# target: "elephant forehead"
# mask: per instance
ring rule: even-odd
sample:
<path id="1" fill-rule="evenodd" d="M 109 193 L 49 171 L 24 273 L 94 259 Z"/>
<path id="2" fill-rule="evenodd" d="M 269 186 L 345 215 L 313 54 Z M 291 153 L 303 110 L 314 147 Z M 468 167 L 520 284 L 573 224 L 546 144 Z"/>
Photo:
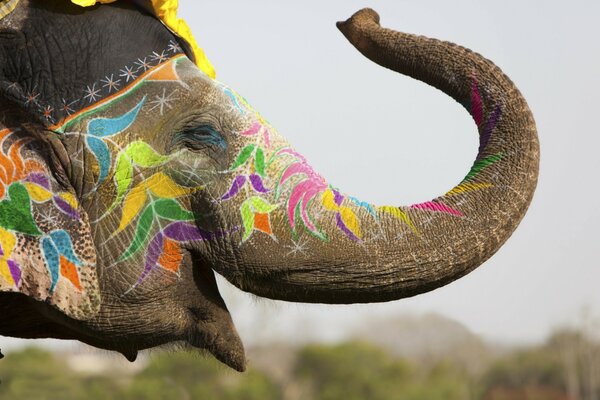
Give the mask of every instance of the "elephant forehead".
<path id="1" fill-rule="evenodd" d="M 142 77 L 152 68 L 185 53 L 176 37 L 157 20 L 124 3 L 113 6 L 102 6 L 84 10 L 67 2 L 30 0 L 26 6 L 21 7 L 7 18 L 23 18 L 18 30 L 9 28 L 10 21 L 2 21 L 0 29 L 4 34 L 0 36 L 0 90 L 3 94 L 47 126 L 57 125 L 72 115 L 114 95 Z"/>
<path id="2" fill-rule="evenodd" d="M 58 123 L 51 126 L 52 130 L 59 133 L 75 131 L 97 138 L 107 138 L 126 131 L 131 134 L 141 134 L 147 138 L 152 137 L 151 130 L 163 128 L 171 113 L 179 115 L 183 104 L 188 104 L 201 98 L 198 94 L 201 90 L 198 86 L 198 79 L 192 79 L 203 75 L 184 54 L 177 53 L 166 56 L 157 63 L 149 66 L 138 75 L 127 80 L 128 73 L 124 78 L 109 80 L 107 86 L 115 88 L 104 96 L 97 95 L 93 103 L 76 110 L 66 105 L 66 116 Z M 91 91 L 90 97 L 95 96 Z"/>

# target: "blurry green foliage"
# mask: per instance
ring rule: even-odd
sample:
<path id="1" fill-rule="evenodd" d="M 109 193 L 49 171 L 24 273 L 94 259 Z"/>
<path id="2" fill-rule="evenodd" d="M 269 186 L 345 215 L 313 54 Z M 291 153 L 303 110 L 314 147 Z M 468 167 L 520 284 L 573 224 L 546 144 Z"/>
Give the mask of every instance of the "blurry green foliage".
<path id="1" fill-rule="evenodd" d="M 289 400 L 394 400 L 582 400 L 600 398 L 600 379 L 593 378 L 600 369 L 600 344 L 577 333 L 563 332 L 553 335 L 544 346 L 534 346 L 507 353 L 486 366 L 478 375 L 469 374 L 457 359 L 429 359 L 425 362 L 400 358 L 379 347 L 363 342 L 353 342 L 337 345 L 310 345 L 298 350 L 288 367 L 270 365 L 278 362 L 277 352 L 268 347 L 270 368 L 251 368 L 244 375 L 234 372 L 213 359 L 193 352 L 159 353 L 153 355 L 143 369 L 136 373 L 121 374 L 113 370 L 100 374 L 84 374 L 73 371 L 61 357 L 43 350 L 32 348 L 13 353 L 7 352 L 7 357 L 0 361 L 0 400 L 55 399 L 87 399 L 160 400 L 164 399 L 271 400 L 280 399 Z"/>
<path id="2" fill-rule="evenodd" d="M 348 343 L 334 346 L 315 345 L 309 346 L 300 351 L 298 359 L 296 372 L 306 383 L 312 386 L 313 398 L 317 400 L 360 400 L 364 399 L 379 400 L 399 399 L 408 400 L 426 399 L 431 400 L 460 400 L 466 398 L 466 378 L 459 376 L 451 366 L 439 364 L 429 371 L 421 371 L 406 361 L 393 357 L 381 349 L 365 343 Z"/>

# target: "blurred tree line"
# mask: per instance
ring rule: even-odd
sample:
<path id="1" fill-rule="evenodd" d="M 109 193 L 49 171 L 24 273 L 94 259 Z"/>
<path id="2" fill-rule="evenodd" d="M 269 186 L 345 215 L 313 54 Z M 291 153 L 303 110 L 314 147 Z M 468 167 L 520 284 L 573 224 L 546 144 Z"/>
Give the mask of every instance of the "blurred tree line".
<path id="1" fill-rule="evenodd" d="M 9 353 L 0 363 L 0 399 L 148 399 L 217 399 L 268 400 L 272 399 L 357 400 L 370 399 L 439 400 L 600 400 L 600 342 L 578 331 L 563 330 L 554 334 L 545 344 L 509 351 L 480 366 L 478 372 L 469 367 L 461 357 L 444 356 L 438 360 L 425 362 L 390 355 L 385 349 L 365 342 L 352 342 L 336 345 L 309 345 L 291 352 L 288 368 L 276 364 L 283 354 L 278 348 L 265 347 L 262 351 L 271 351 L 267 366 L 264 362 L 252 363 L 247 373 L 239 374 L 229 370 L 211 358 L 190 352 L 160 353 L 151 356 L 142 371 L 125 374 L 110 369 L 94 374 L 74 371 L 62 356 L 35 348 Z"/>

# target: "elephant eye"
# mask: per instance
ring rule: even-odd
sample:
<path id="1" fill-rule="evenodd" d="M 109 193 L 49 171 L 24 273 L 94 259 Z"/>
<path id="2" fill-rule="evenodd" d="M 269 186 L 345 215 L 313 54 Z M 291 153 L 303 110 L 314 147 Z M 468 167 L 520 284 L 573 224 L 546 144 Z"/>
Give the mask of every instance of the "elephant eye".
<path id="1" fill-rule="evenodd" d="M 227 144 L 223 136 L 212 126 L 203 124 L 198 126 L 190 127 L 184 129 L 174 135 L 173 142 L 177 147 L 182 147 L 182 146 L 194 151 L 211 150 L 224 150 L 227 148 Z"/>

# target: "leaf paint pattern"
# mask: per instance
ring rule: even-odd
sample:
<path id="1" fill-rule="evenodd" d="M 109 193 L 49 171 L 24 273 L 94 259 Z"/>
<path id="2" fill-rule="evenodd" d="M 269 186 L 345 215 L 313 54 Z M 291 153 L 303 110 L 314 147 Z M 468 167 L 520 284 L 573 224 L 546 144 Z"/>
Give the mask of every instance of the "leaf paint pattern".
<path id="1" fill-rule="evenodd" d="M 69 282 L 80 293 L 83 289 L 79 270 L 85 264 L 75 252 L 71 234 L 52 223 L 58 216 L 53 217 L 47 221 L 43 220 L 41 215 L 34 215 L 34 211 L 40 207 L 50 214 L 52 209 L 66 218 L 79 221 L 78 202 L 73 193 L 56 191 L 52 189 L 50 173 L 41 161 L 32 152 L 25 152 L 26 140 L 17 139 L 18 130 L 5 129 L 0 132 L 1 144 L 9 143 L 7 150 L 0 151 L 0 289 L 7 286 L 18 291 L 21 285 L 24 272 L 23 267 L 14 255 L 17 241 L 21 238 L 39 243 L 39 250 L 48 273 L 50 283 L 49 294 L 53 293 L 61 278 Z"/>
<path id="2" fill-rule="evenodd" d="M 113 196 L 97 222 L 105 218 L 115 221 L 115 229 L 109 240 L 125 240 L 124 250 L 117 258 L 116 265 L 131 260 L 143 260 L 143 268 L 131 290 L 143 283 L 148 276 L 158 269 L 178 276 L 183 257 L 182 246 L 211 239 L 226 233 L 201 231 L 195 224 L 196 217 L 187 199 L 189 195 L 204 188 L 196 184 L 182 184 L 166 172 L 172 156 L 159 151 L 143 140 L 125 141 L 121 135 L 130 135 L 139 116 L 160 106 L 160 113 L 170 108 L 147 94 L 141 93 L 123 114 L 109 117 L 104 112 L 112 102 L 121 101 L 160 75 L 161 83 L 171 81 L 180 87 L 187 87 L 178 78 L 175 66 L 180 58 L 173 58 L 148 69 L 145 74 L 115 95 L 70 117 L 55 130 L 63 133 L 84 117 L 89 119 L 82 132 L 86 150 L 97 166 L 93 194 L 102 188 Z M 336 233 L 358 244 L 369 239 L 362 219 L 368 218 L 377 222 L 382 215 L 390 215 L 419 235 L 418 227 L 410 218 L 415 213 L 443 214 L 453 218 L 465 217 L 463 212 L 447 200 L 438 199 L 408 207 L 375 206 L 343 194 L 331 185 L 311 167 L 303 156 L 289 147 L 276 148 L 274 130 L 267 121 L 233 90 L 223 87 L 223 93 L 231 102 L 231 107 L 247 119 L 248 125 L 237 134 L 244 142 L 233 155 L 231 163 L 225 172 L 231 175 L 231 181 L 216 198 L 215 203 L 236 202 L 242 243 L 248 241 L 255 235 L 278 240 L 272 222 L 278 214 L 277 221 L 286 221 L 294 238 L 304 231 L 324 242 Z M 32 207 L 38 204 L 53 204 L 56 210 L 68 218 L 79 219 L 78 202 L 71 193 L 54 193 L 43 169 L 32 160 L 18 158 L 20 142 L 16 141 L 0 157 L 0 215 L 0 278 L 18 287 L 22 279 L 22 270 L 10 257 L 18 234 L 39 238 L 53 289 L 64 279 L 80 291 L 82 287 L 78 271 L 85 263 L 76 253 L 69 232 L 62 230 L 47 231 L 41 228 L 32 213 Z M 469 109 L 480 130 L 480 156 L 461 184 L 446 194 L 448 198 L 479 190 L 487 190 L 494 186 L 483 179 L 485 170 L 506 158 L 504 154 L 489 154 L 488 147 L 496 128 L 502 121 L 502 106 L 488 104 L 477 82 L 473 80 Z M 5 208 L 19 215 L 18 219 L 5 218 Z M 128 144 L 119 147 L 119 137 Z M 335 223 L 321 223 L 324 218 Z"/>
<path id="3" fill-rule="evenodd" d="M 221 196 L 220 202 L 230 201 L 244 192 L 248 197 L 241 204 L 240 214 L 244 230 L 243 241 L 248 240 L 256 230 L 274 237 L 268 213 L 263 215 L 252 207 L 252 200 L 268 194 L 274 194 L 274 207 L 278 206 L 285 213 L 288 224 L 296 237 L 301 227 L 320 240 L 327 240 L 328 236 L 318 225 L 319 218 L 311 213 L 319 209 L 333 214 L 335 225 L 349 240 L 360 242 L 365 234 L 362 228 L 358 210 L 364 210 L 369 216 L 377 221 L 382 214 L 391 215 L 407 225 L 414 234 L 419 234 L 417 227 L 409 217 L 408 210 L 447 215 L 460 218 L 465 214 L 459 209 L 448 204 L 441 198 L 407 207 L 375 206 L 352 197 L 346 196 L 330 185 L 310 166 L 304 157 L 291 148 L 271 149 L 271 126 L 243 98 L 229 88 L 223 87 L 224 93 L 231 99 L 234 108 L 243 114 L 254 116 L 248 128 L 238 133 L 240 137 L 253 139 L 240 149 L 230 168 L 235 175 L 228 191 Z M 494 187 L 491 183 L 482 181 L 482 171 L 504 159 L 505 154 L 486 154 L 488 145 L 502 117 L 502 104 L 487 105 L 477 80 L 473 78 L 470 102 L 467 106 L 480 131 L 480 154 L 469 173 L 461 183 L 446 194 L 448 198 L 479 190 L 484 190 Z M 285 167 L 272 168 L 274 159 Z M 251 180 L 253 191 L 243 190 Z M 275 176 L 279 177 L 273 182 Z"/>
<path id="4" fill-rule="evenodd" d="M 71 116 L 63 125 L 54 128 L 59 132 L 67 132 L 69 127 L 85 117 L 88 121 L 83 136 L 87 151 L 96 162 L 98 174 L 91 195 L 110 186 L 114 196 L 94 223 L 104 220 L 112 220 L 117 217 L 118 225 L 106 242 L 126 240 L 125 250 L 118 256 L 115 266 L 140 256 L 144 261 L 144 267 L 136 283 L 130 290 L 135 289 L 153 271 L 159 268 L 177 275 L 183 258 L 181 246 L 187 243 L 211 238 L 216 234 L 199 231 L 194 222 L 196 216 L 190 209 L 185 197 L 203 188 L 197 184 L 183 185 L 177 182 L 163 168 L 173 160 L 172 155 L 163 154 L 144 140 L 133 140 L 120 147 L 120 135 L 129 135 L 137 120 L 143 113 L 151 112 L 160 106 L 160 114 L 171 106 L 160 101 L 166 101 L 167 97 L 154 99 L 143 93 L 133 106 L 118 116 L 103 116 L 103 111 L 109 109 L 112 102 L 121 101 L 151 82 L 172 82 L 178 87 L 188 88 L 176 74 L 176 64 L 182 58 L 177 56 L 147 70 L 142 78 L 135 80 L 127 87 L 116 93 L 114 99 L 108 99 L 84 110 L 78 115 Z M 52 276 L 62 269 L 67 271 L 69 266 L 61 267 L 60 260 L 65 260 L 77 267 L 77 261 L 70 259 L 49 237 L 43 244 L 52 258 Z M 249 182 L 256 191 L 266 191 L 259 176 L 245 176 L 242 183 Z M 254 154 L 255 148 L 251 148 L 239 159 L 241 164 Z M 60 197 L 61 205 L 66 209 L 68 202 Z M 46 194 L 35 192 L 36 198 L 42 198 Z"/>

